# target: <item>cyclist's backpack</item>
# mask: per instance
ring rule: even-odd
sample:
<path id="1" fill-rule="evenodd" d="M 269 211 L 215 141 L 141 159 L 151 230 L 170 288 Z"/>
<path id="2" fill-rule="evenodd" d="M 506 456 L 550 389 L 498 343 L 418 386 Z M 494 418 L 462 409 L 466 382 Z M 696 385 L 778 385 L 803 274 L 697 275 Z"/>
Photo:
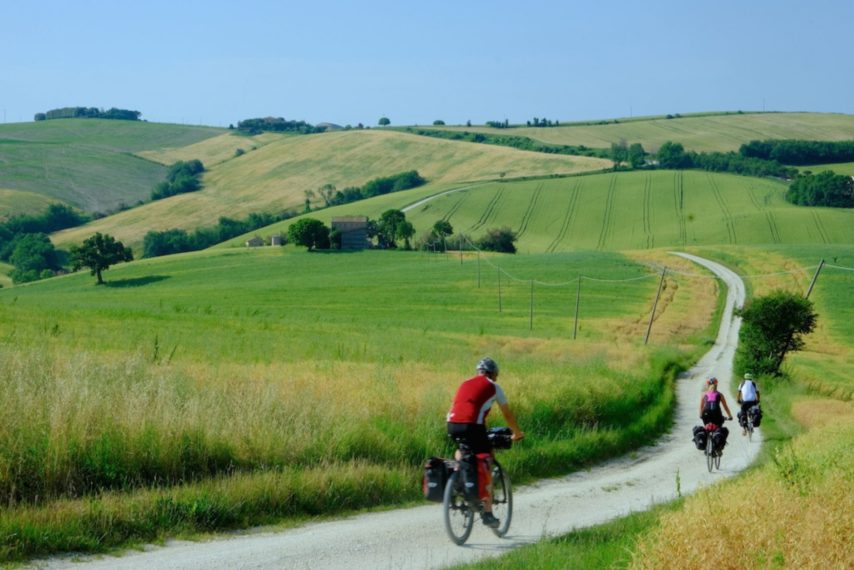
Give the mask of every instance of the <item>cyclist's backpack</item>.
<path id="1" fill-rule="evenodd" d="M 694 443 L 698 450 L 704 450 L 706 446 L 706 441 L 707 433 L 703 426 L 695 426 L 693 429 L 693 439 Z"/>
<path id="2" fill-rule="evenodd" d="M 435 457 L 431 457 L 425 462 L 422 483 L 423 497 L 429 501 L 438 502 L 442 502 L 446 483 L 449 476 L 449 467 L 444 459 Z"/>

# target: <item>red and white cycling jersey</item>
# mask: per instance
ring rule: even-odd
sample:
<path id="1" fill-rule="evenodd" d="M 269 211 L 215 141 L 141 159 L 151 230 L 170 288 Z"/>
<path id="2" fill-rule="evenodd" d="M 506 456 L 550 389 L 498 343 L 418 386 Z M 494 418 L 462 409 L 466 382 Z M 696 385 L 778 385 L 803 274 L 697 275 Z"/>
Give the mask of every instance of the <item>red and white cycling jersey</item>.
<path id="1" fill-rule="evenodd" d="M 491 408 L 492 404 L 497 401 L 500 405 L 507 404 L 507 398 L 502 388 L 484 375 L 479 375 L 463 382 L 455 395 L 452 406 L 447 416 L 447 421 L 454 423 L 469 423 L 484 424 L 485 419 Z"/>

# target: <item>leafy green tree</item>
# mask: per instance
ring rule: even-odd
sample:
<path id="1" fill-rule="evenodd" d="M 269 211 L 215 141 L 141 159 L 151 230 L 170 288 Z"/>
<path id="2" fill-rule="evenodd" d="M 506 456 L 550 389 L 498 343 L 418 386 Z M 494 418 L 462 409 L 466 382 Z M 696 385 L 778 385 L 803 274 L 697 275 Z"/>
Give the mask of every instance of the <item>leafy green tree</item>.
<path id="1" fill-rule="evenodd" d="M 378 122 L 379 127 L 380 126 L 386 126 L 390 125 L 390 121 L 389 118 L 385 117 L 381 117 Z"/>
<path id="2" fill-rule="evenodd" d="M 43 233 L 21 234 L 15 241 L 14 249 L 10 257 L 10 262 L 15 268 L 9 273 L 15 283 L 29 282 L 53 275 L 55 270 L 59 269 L 60 264 L 57 252 L 47 235 Z"/>
<path id="3" fill-rule="evenodd" d="M 757 298 L 739 313 L 744 321 L 741 326 L 736 366 L 742 372 L 749 371 L 756 373 L 778 375 L 786 353 L 802 349 L 804 344 L 802 336 L 813 331 L 816 325 L 817 316 L 810 301 L 798 295 L 784 291 L 775 291 L 768 295 Z"/>
<path id="4" fill-rule="evenodd" d="M 629 163 L 632 168 L 641 168 L 645 163 L 645 159 L 646 153 L 640 143 L 633 143 L 628 147 L 627 158 Z"/>
<path id="5" fill-rule="evenodd" d="M 304 246 L 310 250 L 321 249 L 328 249 L 330 246 L 330 229 L 319 220 L 312 218 L 303 218 L 291 225 L 288 229 L 288 238 L 293 244 Z"/>
<path id="6" fill-rule="evenodd" d="M 320 187 L 317 192 L 324 201 L 325 205 L 328 207 L 332 205 L 337 191 L 335 185 L 327 183 Z"/>
<path id="7" fill-rule="evenodd" d="M 618 143 L 612 143 L 610 152 L 611 154 L 611 158 L 614 162 L 616 167 L 622 163 L 627 162 L 628 154 L 628 149 L 627 144 L 625 140 L 622 140 Z"/>
<path id="8" fill-rule="evenodd" d="M 478 247 L 484 250 L 508 253 L 516 253 L 516 248 L 514 243 L 518 236 L 508 227 L 502 227 L 500 228 L 494 228 L 487 230 L 486 234 L 478 240 Z"/>
<path id="9" fill-rule="evenodd" d="M 689 162 L 689 158 L 686 154 L 682 144 L 666 141 L 660 148 L 657 154 L 658 161 L 661 168 L 670 168 L 674 169 L 683 168 L 690 166 Z"/>
<path id="10" fill-rule="evenodd" d="M 446 123 L 442 120 L 434 120 L 433 123 L 434 126 L 444 126 L 445 124 Z"/>
<path id="11" fill-rule="evenodd" d="M 409 249 L 411 246 L 409 240 L 415 233 L 414 227 L 406 220 L 405 215 L 402 211 L 394 209 L 389 209 L 382 213 L 377 224 L 377 230 L 378 246 L 385 248 L 397 248 L 397 239 L 403 239 L 405 242 L 405 248 Z"/>
<path id="12" fill-rule="evenodd" d="M 431 231 L 431 239 L 436 243 L 441 243 L 441 251 L 446 251 L 446 239 L 452 235 L 453 235 L 453 228 L 449 221 L 443 219 L 435 222 Z"/>
<path id="13" fill-rule="evenodd" d="M 116 241 L 114 237 L 107 234 L 97 233 L 84 241 L 81 246 L 72 245 L 69 252 L 73 270 L 77 271 L 82 267 L 88 267 L 91 274 L 97 276 L 97 284 L 103 284 L 102 273 L 111 266 L 121 262 L 133 261 L 132 249 L 124 246 L 121 241 Z"/>

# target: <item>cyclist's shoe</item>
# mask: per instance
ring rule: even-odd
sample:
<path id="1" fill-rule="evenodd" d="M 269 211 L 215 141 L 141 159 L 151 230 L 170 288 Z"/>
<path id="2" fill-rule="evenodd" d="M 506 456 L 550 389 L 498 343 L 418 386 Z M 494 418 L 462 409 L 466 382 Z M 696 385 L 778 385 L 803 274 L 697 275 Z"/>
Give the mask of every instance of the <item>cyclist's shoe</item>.
<path id="1" fill-rule="evenodd" d="M 485 526 L 492 528 L 498 528 L 500 524 L 500 520 L 494 516 L 491 512 L 483 512 L 482 515 L 482 520 Z"/>

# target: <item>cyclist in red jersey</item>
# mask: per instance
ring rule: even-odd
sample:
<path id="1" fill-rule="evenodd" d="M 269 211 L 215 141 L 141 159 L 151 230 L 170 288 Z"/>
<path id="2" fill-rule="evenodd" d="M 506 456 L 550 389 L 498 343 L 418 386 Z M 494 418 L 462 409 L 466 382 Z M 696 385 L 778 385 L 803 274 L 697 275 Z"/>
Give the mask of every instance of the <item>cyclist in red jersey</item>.
<path id="1" fill-rule="evenodd" d="M 492 359 L 487 357 L 480 360 L 476 366 L 477 376 L 464 381 L 459 387 L 447 416 L 447 428 L 449 436 L 470 446 L 473 454 L 489 457 L 493 451 L 487 436 L 485 421 L 493 403 L 497 402 L 500 410 L 513 433 L 512 437 L 514 441 L 521 440 L 524 436 L 510 408 L 504 391 L 497 383 L 499 369 L 497 363 Z M 501 523 L 492 513 L 492 504 L 490 492 L 482 493 L 483 509 L 482 519 L 485 525 L 495 528 Z M 485 484 L 479 487 L 488 490 L 491 485 L 491 469 L 478 469 L 480 474 L 485 474 Z M 457 459 L 462 458 L 457 450 Z"/>

